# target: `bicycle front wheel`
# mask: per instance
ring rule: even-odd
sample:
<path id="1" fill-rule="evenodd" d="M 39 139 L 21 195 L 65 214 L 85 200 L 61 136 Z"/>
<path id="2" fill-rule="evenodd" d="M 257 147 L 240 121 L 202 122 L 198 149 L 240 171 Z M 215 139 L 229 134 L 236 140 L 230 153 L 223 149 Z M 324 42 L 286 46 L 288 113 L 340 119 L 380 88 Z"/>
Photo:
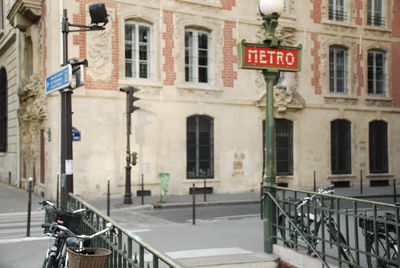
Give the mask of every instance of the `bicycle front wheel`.
<path id="1" fill-rule="evenodd" d="M 46 258 L 43 264 L 43 267 L 46 268 L 56 268 L 56 260 L 55 256 L 48 256 L 50 257 Z"/>
<path id="2" fill-rule="evenodd" d="M 395 247 L 396 242 L 393 236 L 389 233 L 387 237 L 383 234 L 379 234 L 377 244 L 375 241 L 373 235 L 367 237 L 366 250 L 369 254 L 367 254 L 367 263 L 369 268 L 389 268 L 398 267 L 398 262 L 400 261 L 398 253 L 398 249 Z"/>

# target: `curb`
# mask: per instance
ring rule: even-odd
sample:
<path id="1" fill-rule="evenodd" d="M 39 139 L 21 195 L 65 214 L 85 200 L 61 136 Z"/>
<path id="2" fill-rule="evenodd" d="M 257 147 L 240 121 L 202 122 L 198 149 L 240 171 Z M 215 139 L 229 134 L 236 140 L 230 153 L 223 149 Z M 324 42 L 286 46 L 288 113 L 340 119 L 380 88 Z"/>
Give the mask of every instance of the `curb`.
<path id="1" fill-rule="evenodd" d="M 215 201 L 203 202 L 205 201 L 195 203 L 196 207 L 219 206 L 228 205 L 236 205 L 253 204 L 257 204 L 261 201 L 257 200 L 236 200 L 234 201 Z M 182 203 L 161 203 L 154 205 L 154 209 L 158 209 L 177 208 L 190 207 L 194 206 L 192 202 L 184 202 Z"/>

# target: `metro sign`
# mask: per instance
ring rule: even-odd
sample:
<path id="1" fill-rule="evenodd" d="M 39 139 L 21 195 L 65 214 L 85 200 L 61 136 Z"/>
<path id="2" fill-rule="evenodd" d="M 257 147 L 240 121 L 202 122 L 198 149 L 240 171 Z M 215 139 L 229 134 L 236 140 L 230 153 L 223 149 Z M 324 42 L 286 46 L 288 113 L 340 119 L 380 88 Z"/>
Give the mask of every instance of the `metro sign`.
<path id="1" fill-rule="evenodd" d="M 245 69 L 259 69 L 271 71 L 275 70 L 278 71 L 283 71 L 296 72 L 300 71 L 301 67 L 301 46 L 297 47 L 279 46 L 276 48 L 272 48 L 264 44 L 257 44 L 247 43 L 243 41 L 238 45 L 239 67 Z"/>

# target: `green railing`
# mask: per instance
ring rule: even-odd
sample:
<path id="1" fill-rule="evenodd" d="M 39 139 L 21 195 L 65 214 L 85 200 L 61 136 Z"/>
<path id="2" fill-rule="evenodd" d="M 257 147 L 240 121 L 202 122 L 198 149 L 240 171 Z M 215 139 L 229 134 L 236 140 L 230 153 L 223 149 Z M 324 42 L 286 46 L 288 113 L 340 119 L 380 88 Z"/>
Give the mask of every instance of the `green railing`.
<path id="1" fill-rule="evenodd" d="M 275 203 L 277 207 L 277 219 L 274 225 L 277 243 L 306 254 L 320 256 L 324 261 L 340 267 L 369 268 L 389 267 L 400 268 L 399 250 L 400 218 L 400 207 L 394 205 L 326 194 L 319 194 L 312 192 L 295 190 L 276 186 Z M 300 206 L 297 201 L 306 197 L 312 199 Z M 294 223 L 303 234 L 297 233 L 290 221 Z M 274 198 L 267 194 L 265 198 Z M 311 248 L 310 244 L 314 247 L 317 253 Z"/>
<path id="2" fill-rule="evenodd" d="M 118 268 L 122 267 L 135 268 L 143 268 L 151 267 L 156 268 L 160 267 L 183 268 L 185 266 L 172 259 L 163 253 L 155 249 L 146 243 L 138 236 L 126 230 L 113 220 L 94 207 L 75 195 L 69 194 L 68 206 L 70 210 L 85 208 L 89 211 L 88 216 L 84 218 L 80 227 L 80 232 L 83 234 L 92 234 L 105 228 L 107 223 L 112 223 L 115 227 L 116 235 L 99 236 L 92 241 L 92 247 L 97 247 L 106 248 L 112 251 L 112 254 L 108 261 L 107 266 L 109 268 Z"/>

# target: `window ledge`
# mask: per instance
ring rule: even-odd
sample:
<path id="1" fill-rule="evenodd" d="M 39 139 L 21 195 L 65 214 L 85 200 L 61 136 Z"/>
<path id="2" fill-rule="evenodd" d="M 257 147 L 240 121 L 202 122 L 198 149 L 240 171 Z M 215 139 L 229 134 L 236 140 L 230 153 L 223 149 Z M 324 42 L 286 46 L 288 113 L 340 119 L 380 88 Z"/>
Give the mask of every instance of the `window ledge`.
<path id="1" fill-rule="evenodd" d="M 2 157 L 6 156 L 6 153 L 4 152 L 0 152 L 0 157 Z"/>
<path id="2" fill-rule="evenodd" d="M 354 25 L 350 24 L 350 22 L 348 21 L 338 21 L 326 19 L 322 19 L 322 23 L 327 25 L 334 26 L 339 26 L 344 27 L 357 29 L 355 28 L 358 28 Z"/>
<path id="3" fill-rule="evenodd" d="M 198 90 L 216 91 L 217 92 L 221 91 L 222 92 L 223 90 L 213 88 L 211 84 L 207 84 L 193 83 L 187 83 L 189 84 L 185 84 L 177 85 L 178 90 L 179 89 L 197 90 Z"/>
<path id="4" fill-rule="evenodd" d="M 377 101 L 375 100 L 384 101 L 392 101 L 392 98 L 385 96 L 373 95 L 369 95 L 364 99 L 368 100 Z"/>
<path id="5" fill-rule="evenodd" d="M 352 174 L 337 174 L 333 175 L 329 175 L 328 178 L 328 179 L 333 180 L 350 179 L 356 179 L 357 177 L 356 175 Z"/>
<path id="6" fill-rule="evenodd" d="M 163 86 L 161 82 L 156 82 L 151 80 L 143 79 L 122 79 L 124 80 L 120 80 L 119 83 L 121 87 L 126 86 L 132 85 L 139 86 L 143 86 L 156 87 L 160 88 Z"/>
<path id="7" fill-rule="evenodd" d="M 378 26 L 366 25 L 364 29 L 367 30 L 379 31 L 384 32 L 390 33 L 393 31 L 386 25 L 382 26 Z"/>
<path id="8" fill-rule="evenodd" d="M 190 184 L 188 183 L 193 184 L 199 184 L 204 185 L 204 179 L 186 179 L 181 181 L 183 182 L 181 183 Z M 221 183 L 221 180 L 219 179 L 210 178 L 206 178 L 206 183 L 207 185 L 211 183 L 211 184 L 220 183 Z"/>
<path id="9" fill-rule="evenodd" d="M 376 179 L 377 178 L 387 179 L 390 178 L 394 178 L 394 175 L 393 174 L 383 173 L 375 173 L 377 174 L 373 173 L 375 174 L 370 174 L 366 175 L 366 178 Z"/>
<path id="10" fill-rule="evenodd" d="M 180 2 L 185 2 L 193 4 L 201 5 L 206 6 L 218 8 L 223 8 L 219 0 L 218 2 L 216 1 L 210 0 L 206 1 L 190 0 L 176 0 Z"/>
<path id="11" fill-rule="evenodd" d="M 334 94 L 330 93 L 332 94 L 325 95 L 324 98 L 329 99 L 345 99 L 354 100 L 358 100 L 358 97 L 354 96 L 347 95 L 346 93 L 340 93 Z"/>

